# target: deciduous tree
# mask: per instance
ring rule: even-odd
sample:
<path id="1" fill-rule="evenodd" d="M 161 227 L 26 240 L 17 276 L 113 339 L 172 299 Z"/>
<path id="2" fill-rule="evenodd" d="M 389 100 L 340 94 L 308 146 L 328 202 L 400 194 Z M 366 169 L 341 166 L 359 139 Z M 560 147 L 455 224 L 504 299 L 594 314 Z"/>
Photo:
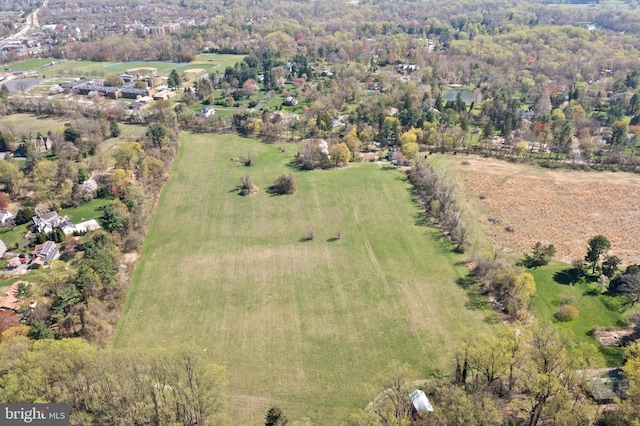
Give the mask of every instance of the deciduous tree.
<path id="1" fill-rule="evenodd" d="M 336 166 L 343 166 L 348 164 L 351 159 L 351 152 L 347 144 L 343 142 L 343 143 L 336 144 L 331 147 L 329 152 L 332 160 Z"/>

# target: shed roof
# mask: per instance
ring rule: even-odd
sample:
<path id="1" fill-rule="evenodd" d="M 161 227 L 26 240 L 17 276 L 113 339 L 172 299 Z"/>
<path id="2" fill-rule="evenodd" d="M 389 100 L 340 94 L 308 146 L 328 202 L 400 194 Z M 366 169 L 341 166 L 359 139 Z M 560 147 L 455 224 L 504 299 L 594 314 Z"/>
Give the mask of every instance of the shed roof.
<path id="1" fill-rule="evenodd" d="M 415 408 L 419 413 L 423 411 L 427 411 L 431 412 L 433 411 L 433 407 L 430 403 L 425 393 L 422 390 L 418 389 L 410 393 L 409 395 Z"/>

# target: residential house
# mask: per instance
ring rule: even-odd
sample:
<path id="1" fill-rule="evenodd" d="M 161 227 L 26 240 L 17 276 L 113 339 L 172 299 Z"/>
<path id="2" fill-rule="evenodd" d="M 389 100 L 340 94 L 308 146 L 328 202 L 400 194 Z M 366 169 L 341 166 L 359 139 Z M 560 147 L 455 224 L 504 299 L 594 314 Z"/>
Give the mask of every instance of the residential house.
<path id="1" fill-rule="evenodd" d="M 76 226 L 71 221 L 67 220 L 66 220 L 60 224 L 59 227 L 63 232 L 66 236 L 72 234 L 77 231 Z"/>
<path id="2" fill-rule="evenodd" d="M 397 67 L 400 72 L 409 73 L 411 73 L 420 69 L 420 67 L 416 65 L 403 64 L 399 64 Z"/>
<path id="3" fill-rule="evenodd" d="M 8 211 L 4 210 L 0 210 L 0 224 L 4 225 L 5 224 L 12 222 L 12 221 L 14 217 L 12 213 Z"/>
<path id="4" fill-rule="evenodd" d="M 61 220 L 56 211 L 51 211 L 43 214 L 37 214 L 32 218 L 34 223 L 34 228 L 36 232 L 42 232 L 47 233 L 51 232 L 55 228 L 59 226 Z"/>
<path id="5" fill-rule="evenodd" d="M 30 263 L 30 267 L 34 267 L 36 265 L 41 266 L 58 258 L 60 254 L 55 242 L 49 240 L 42 244 L 36 245 L 33 252 L 34 258 Z"/>
<path id="6" fill-rule="evenodd" d="M 285 98 L 283 102 L 283 105 L 288 106 L 295 106 L 297 105 L 299 101 L 295 98 L 291 96 L 289 96 Z"/>
<path id="7" fill-rule="evenodd" d="M 214 108 L 206 107 L 204 108 L 203 108 L 196 114 L 199 116 L 207 118 L 215 114 L 216 110 Z"/>

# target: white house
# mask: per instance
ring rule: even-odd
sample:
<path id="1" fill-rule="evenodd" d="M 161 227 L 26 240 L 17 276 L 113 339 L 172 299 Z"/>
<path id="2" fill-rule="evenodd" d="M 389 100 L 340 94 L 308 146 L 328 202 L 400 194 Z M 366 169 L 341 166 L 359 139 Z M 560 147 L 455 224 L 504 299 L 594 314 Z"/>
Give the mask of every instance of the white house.
<path id="1" fill-rule="evenodd" d="M 74 233 L 77 229 L 75 225 L 71 222 L 71 221 L 67 220 L 63 222 L 59 225 L 59 226 L 65 235 L 69 235 Z"/>
<path id="2" fill-rule="evenodd" d="M 4 210 L 0 210 L 0 224 L 4 224 L 13 217 L 13 214 L 11 212 Z"/>
<path id="3" fill-rule="evenodd" d="M 54 228 L 58 226 L 61 220 L 56 211 L 51 211 L 41 215 L 37 214 L 33 218 L 34 225 L 36 232 L 42 232 L 47 233 L 51 232 Z"/>
<path id="4" fill-rule="evenodd" d="M 214 108 L 206 107 L 204 108 L 203 108 L 196 114 L 199 116 L 207 118 L 215 114 L 216 110 Z"/>

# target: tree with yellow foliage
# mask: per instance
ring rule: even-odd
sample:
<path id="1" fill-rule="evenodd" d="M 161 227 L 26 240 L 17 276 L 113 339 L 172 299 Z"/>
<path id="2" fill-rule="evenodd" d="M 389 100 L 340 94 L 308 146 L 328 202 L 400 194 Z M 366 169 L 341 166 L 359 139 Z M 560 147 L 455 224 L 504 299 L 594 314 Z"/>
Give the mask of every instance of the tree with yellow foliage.
<path id="1" fill-rule="evenodd" d="M 351 151 L 345 142 L 333 145 L 330 149 L 330 156 L 332 160 L 336 166 L 344 166 L 348 164 L 351 159 Z"/>
<path id="2" fill-rule="evenodd" d="M 111 175 L 111 179 L 113 184 L 112 188 L 112 192 L 116 198 L 118 198 L 125 193 L 128 187 L 134 180 L 134 176 L 132 171 L 119 168 L 113 171 Z"/>
<path id="3" fill-rule="evenodd" d="M 401 135 L 399 139 L 401 146 L 402 153 L 408 158 L 411 159 L 415 157 L 419 151 L 419 147 L 417 143 L 418 136 L 417 135 L 417 129 L 411 128 L 406 132 Z"/>
<path id="4" fill-rule="evenodd" d="M 344 141 L 348 147 L 351 152 L 353 159 L 357 154 L 361 147 L 362 143 L 357 133 L 357 126 L 352 126 L 352 127 L 348 134 L 345 136 Z"/>

